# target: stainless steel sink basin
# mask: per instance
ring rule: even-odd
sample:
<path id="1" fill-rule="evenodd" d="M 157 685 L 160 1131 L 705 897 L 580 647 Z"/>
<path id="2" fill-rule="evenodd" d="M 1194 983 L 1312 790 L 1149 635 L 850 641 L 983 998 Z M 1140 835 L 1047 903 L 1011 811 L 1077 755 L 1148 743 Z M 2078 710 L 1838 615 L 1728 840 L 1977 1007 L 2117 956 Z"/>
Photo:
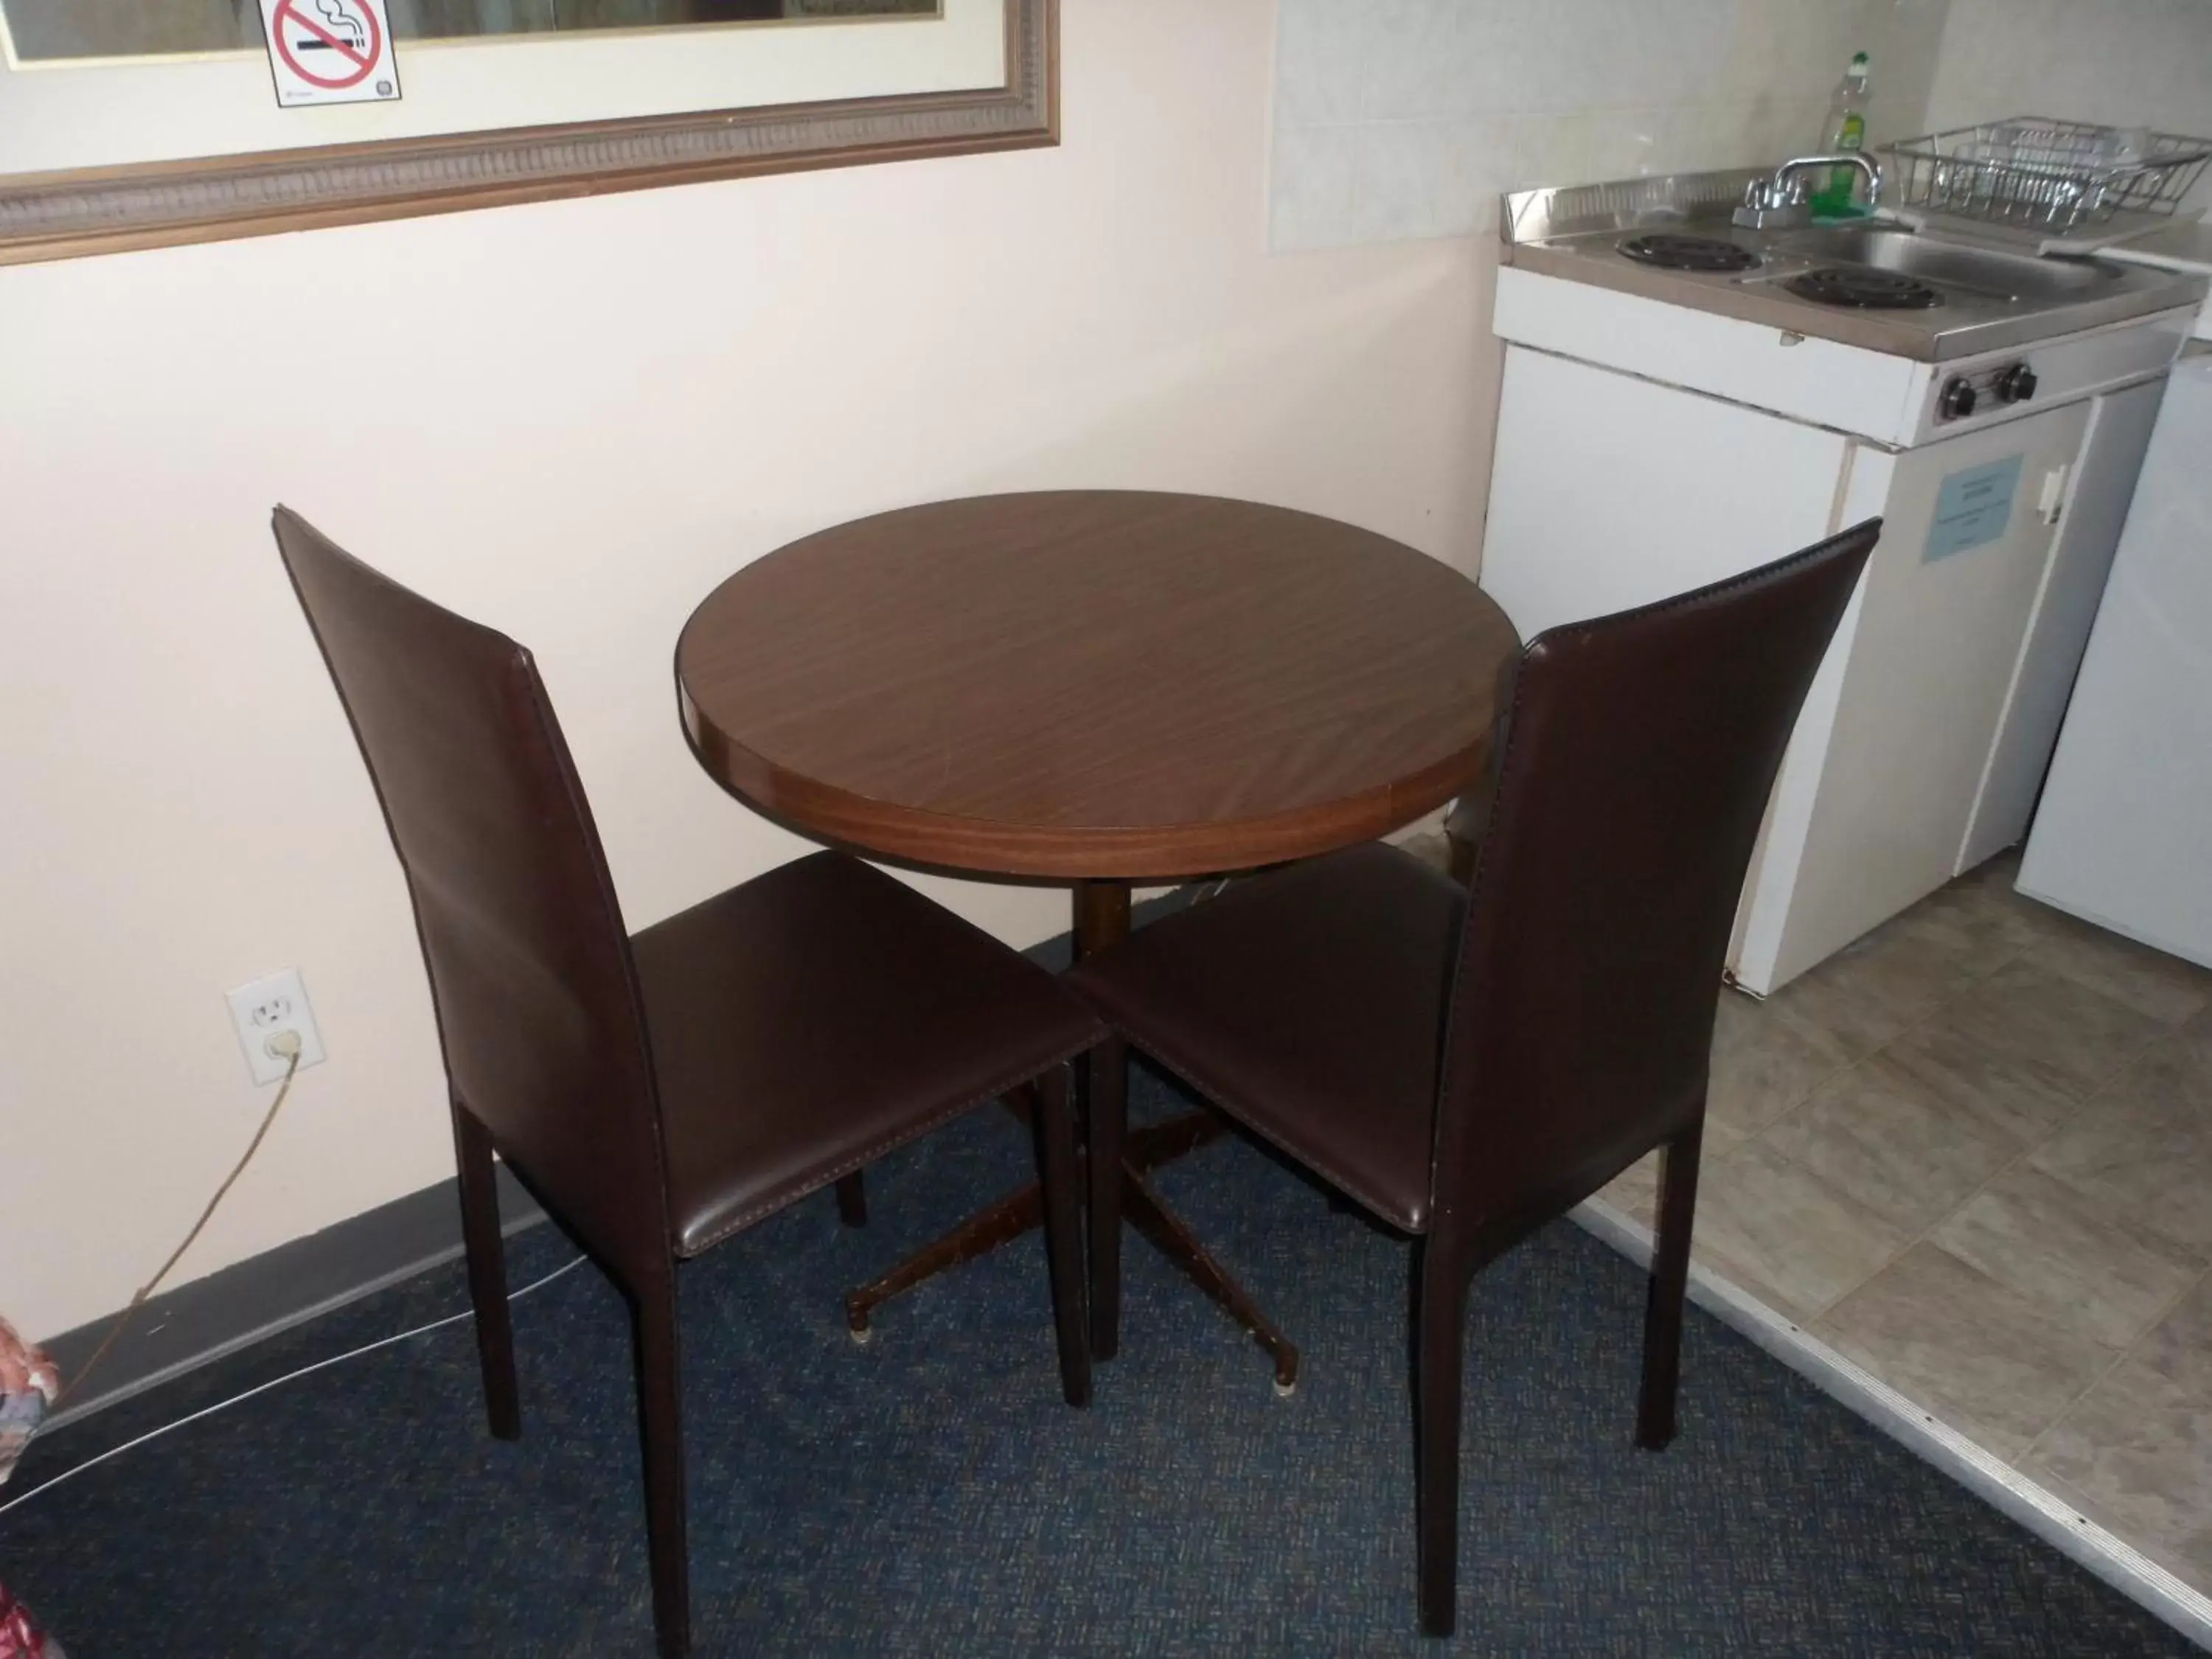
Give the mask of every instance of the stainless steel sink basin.
<path id="1" fill-rule="evenodd" d="M 1890 226 L 1854 225 L 1815 228 L 1778 235 L 1771 245 L 1775 251 L 1821 261 L 1875 267 L 1967 290 L 2011 303 L 2061 303 L 2092 298 L 2109 289 L 2122 274 L 2111 266 L 2055 258 L 2019 256 L 1996 250 L 1965 246 Z"/>

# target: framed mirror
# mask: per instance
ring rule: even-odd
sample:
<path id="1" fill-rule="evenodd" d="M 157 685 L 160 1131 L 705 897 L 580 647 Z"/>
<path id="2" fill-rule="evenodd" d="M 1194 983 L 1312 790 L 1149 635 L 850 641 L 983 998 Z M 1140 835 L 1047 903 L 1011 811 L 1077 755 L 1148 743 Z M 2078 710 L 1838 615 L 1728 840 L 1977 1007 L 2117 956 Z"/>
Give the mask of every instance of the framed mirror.
<path id="1" fill-rule="evenodd" d="M 1049 144 L 1057 135 L 1057 0 L 384 0 L 401 90 L 390 100 L 288 109 L 276 102 L 258 0 L 0 0 L 0 264 L 764 173 Z"/>

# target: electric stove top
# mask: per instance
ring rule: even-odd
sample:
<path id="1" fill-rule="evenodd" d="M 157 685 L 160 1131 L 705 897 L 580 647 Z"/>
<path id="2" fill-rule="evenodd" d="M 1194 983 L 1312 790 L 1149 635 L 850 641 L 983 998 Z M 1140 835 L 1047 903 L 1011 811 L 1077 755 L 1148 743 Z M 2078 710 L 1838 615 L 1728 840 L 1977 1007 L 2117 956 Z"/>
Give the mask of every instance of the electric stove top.
<path id="1" fill-rule="evenodd" d="M 1923 310 L 1943 305 L 1944 295 L 1924 280 L 1876 268 L 1844 265 L 1825 267 L 1790 278 L 1785 284 L 1790 293 L 1820 304 L 1874 310 Z"/>
<path id="2" fill-rule="evenodd" d="M 1516 266 L 1912 359 L 1937 362 L 2013 348 L 2197 303 L 2206 288 L 2203 277 L 2088 258 L 2041 258 L 2008 247 L 1937 236 L 1877 219 L 1758 231 L 1735 226 L 1729 215 L 1747 181 L 1765 173 L 1742 170 L 1516 192 L 1504 198 L 1505 262 Z"/>
<path id="3" fill-rule="evenodd" d="M 1628 258 L 1662 269 L 1715 272 L 1729 272 L 1753 269 L 1760 264 L 1759 255 L 1745 246 L 1717 237 L 1653 231 L 1629 237 L 1617 243 L 1619 252 Z"/>

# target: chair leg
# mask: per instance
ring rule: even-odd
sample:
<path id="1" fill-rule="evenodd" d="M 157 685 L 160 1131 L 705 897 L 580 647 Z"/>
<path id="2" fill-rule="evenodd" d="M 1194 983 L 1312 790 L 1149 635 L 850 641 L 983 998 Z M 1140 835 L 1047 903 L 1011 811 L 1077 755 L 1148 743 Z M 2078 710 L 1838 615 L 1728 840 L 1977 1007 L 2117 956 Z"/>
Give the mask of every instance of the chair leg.
<path id="1" fill-rule="evenodd" d="M 495 1438 L 514 1440 L 520 1437 L 519 1399 L 491 1137 L 482 1123 L 457 1099 L 452 1104 L 465 1250 L 489 1429 Z"/>
<path id="2" fill-rule="evenodd" d="M 1662 1449 L 1674 1437 L 1681 1326 L 1700 1157 L 1703 1117 L 1665 1144 L 1647 1304 L 1643 1374 L 1636 1438 L 1638 1447 Z"/>
<path id="3" fill-rule="evenodd" d="M 1416 1293 L 1415 1430 L 1417 1474 L 1419 1597 L 1422 1630 L 1429 1636 L 1449 1636 L 1455 1628 L 1464 1332 L 1469 1275 L 1463 1265 L 1446 1258 L 1432 1238 L 1421 1243 Z"/>
<path id="4" fill-rule="evenodd" d="M 680 1376 L 675 1280 L 672 1262 L 654 1284 L 641 1286 L 634 1292 L 641 1421 L 655 1624 L 660 1659 L 686 1659 L 690 1650 L 686 1501 L 681 1423 Z"/>
<path id="5" fill-rule="evenodd" d="M 1129 1055 L 1125 1043 L 1110 1036 L 1098 1044 L 1081 1063 L 1087 1066 L 1091 1352 L 1093 1360 L 1110 1359 L 1117 1353 L 1121 1297 L 1122 1174 Z"/>
<path id="6" fill-rule="evenodd" d="M 1086 1317 L 1073 1123 L 1066 1067 L 1056 1065 L 1030 1086 L 1036 1109 L 1031 1115 L 1036 1134 L 1051 1290 L 1064 1395 L 1070 1407 L 1088 1406 L 1091 1392 L 1090 1348 Z"/>
<path id="7" fill-rule="evenodd" d="M 859 1228 L 866 1225 L 867 1218 L 866 1194 L 863 1172 L 857 1170 L 836 1181 L 835 1187 L 837 1206 L 842 1222 L 848 1227 Z"/>

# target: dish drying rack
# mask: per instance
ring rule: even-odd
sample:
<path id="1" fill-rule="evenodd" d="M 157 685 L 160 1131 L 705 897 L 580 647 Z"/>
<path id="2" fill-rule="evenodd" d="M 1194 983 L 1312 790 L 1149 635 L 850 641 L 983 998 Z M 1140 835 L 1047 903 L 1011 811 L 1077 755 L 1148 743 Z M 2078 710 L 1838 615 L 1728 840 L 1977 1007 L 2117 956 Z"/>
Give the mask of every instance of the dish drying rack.
<path id="1" fill-rule="evenodd" d="M 2033 242 L 2042 252 L 2082 252 L 2169 225 L 2212 157 L 2212 140 L 2030 116 L 2021 116 L 1905 140 L 1883 148 L 1894 161 L 1884 189 L 1886 211 L 1918 227 L 1935 218 L 1967 234 Z"/>

